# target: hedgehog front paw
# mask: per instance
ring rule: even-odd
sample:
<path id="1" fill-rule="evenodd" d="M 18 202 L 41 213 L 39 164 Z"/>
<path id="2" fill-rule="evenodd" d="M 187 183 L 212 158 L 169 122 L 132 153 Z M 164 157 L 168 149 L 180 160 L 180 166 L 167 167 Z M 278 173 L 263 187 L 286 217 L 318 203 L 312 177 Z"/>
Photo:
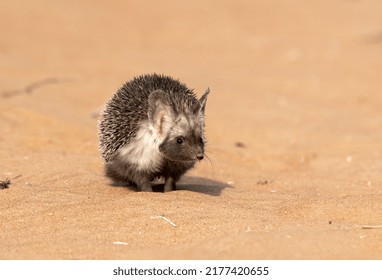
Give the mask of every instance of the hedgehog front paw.
<path id="1" fill-rule="evenodd" d="M 174 191 L 176 190 L 176 186 L 175 181 L 172 177 L 169 177 L 165 179 L 164 190 L 164 192 Z"/>
<path id="2" fill-rule="evenodd" d="M 142 183 L 144 184 L 139 184 L 138 187 L 140 190 L 140 191 L 145 192 L 153 192 L 152 187 L 150 183 Z"/>

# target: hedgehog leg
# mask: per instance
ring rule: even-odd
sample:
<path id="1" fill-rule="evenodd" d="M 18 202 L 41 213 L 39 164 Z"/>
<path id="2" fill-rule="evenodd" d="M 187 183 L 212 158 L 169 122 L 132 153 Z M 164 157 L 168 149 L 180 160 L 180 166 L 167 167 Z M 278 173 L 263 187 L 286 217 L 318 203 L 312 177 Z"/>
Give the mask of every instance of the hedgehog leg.
<path id="1" fill-rule="evenodd" d="M 129 185 L 131 181 L 125 176 L 121 175 L 121 174 L 117 168 L 113 163 L 110 162 L 105 164 L 105 175 L 111 179 L 112 179 L 113 185 L 117 185 L 115 186 L 122 185 Z"/>
<path id="2" fill-rule="evenodd" d="M 137 183 L 137 187 L 138 187 L 140 191 L 145 192 L 150 192 L 154 191 L 152 189 L 152 187 L 149 181 L 143 181 L 145 182 L 141 182 Z"/>
<path id="3" fill-rule="evenodd" d="M 174 180 L 174 178 L 169 176 L 170 177 L 166 177 L 165 180 L 164 188 L 164 192 L 167 192 L 176 190 L 175 178 Z"/>

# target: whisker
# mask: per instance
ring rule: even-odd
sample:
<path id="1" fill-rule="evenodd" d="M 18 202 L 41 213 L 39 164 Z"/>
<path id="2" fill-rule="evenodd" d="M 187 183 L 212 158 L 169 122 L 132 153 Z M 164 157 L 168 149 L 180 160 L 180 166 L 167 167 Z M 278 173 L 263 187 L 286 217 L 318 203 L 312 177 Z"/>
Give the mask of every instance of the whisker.
<path id="1" fill-rule="evenodd" d="M 209 164 L 210 162 L 210 166 L 211 168 L 213 173 L 213 177 L 215 177 L 215 173 L 213 164 L 211 159 L 207 154 L 207 152 L 210 152 L 208 151 L 205 151 L 205 155 L 204 153 L 206 159 L 208 159 Z"/>

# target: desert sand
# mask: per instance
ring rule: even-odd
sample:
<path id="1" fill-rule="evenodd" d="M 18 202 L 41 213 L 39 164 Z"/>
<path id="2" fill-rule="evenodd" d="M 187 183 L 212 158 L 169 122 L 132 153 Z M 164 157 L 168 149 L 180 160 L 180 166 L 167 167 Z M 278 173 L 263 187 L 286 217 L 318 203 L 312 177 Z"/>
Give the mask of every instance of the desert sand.
<path id="1" fill-rule="evenodd" d="M 49 1 L 0 1 L 0 147 L 0 180 L 10 179 L 11 184 L 0 192 L 0 259 L 382 259 L 382 115 L 382 2 L 378 0 L 283 1 Z M 167 193 L 141 193 L 132 188 L 112 186 L 103 173 L 103 162 L 98 150 L 97 116 L 103 105 L 125 81 L 142 74 L 155 72 L 172 76 L 189 85 L 199 97 L 208 86 L 211 90 L 206 109 L 207 158 L 181 180 L 178 191 Z"/>

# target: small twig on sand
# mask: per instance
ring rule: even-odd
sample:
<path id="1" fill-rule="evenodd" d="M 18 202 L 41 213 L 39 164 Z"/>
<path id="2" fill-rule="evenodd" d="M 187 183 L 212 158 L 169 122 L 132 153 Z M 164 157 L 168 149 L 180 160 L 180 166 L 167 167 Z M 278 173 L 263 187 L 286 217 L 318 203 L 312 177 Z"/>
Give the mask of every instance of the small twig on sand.
<path id="1" fill-rule="evenodd" d="M 116 241 L 112 243 L 115 245 L 128 245 L 128 243 L 126 242 Z"/>
<path id="2" fill-rule="evenodd" d="M 66 81 L 66 80 L 55 78 L 46 78 L 46 79 L 35 82 L 28 85 L 23 88 L 14 90 L 7 91 L 3 91 L 1 94 L 1 97 L 8 98 L 18 95 L 25 94 L 30 94 L 35 90 L 41 87 L 51 84 L 55 84 Z"/>
<path id="3" fill-rule="evenodd" d="M 150 218 L 155 219 L 159 219 L 157 218 L 165 220 L 166 222 L 170 224 L 174 227 L 176 227 L 176 224 L 169 219 L 163 215 L 159 215 L 161 216 L 153 216 Z"/>
<path id="4" fill-rule="evenodd" d="M 362 225 L 362 229 L 382 229 L 382 225 Z"/>
<path id="5" fill-rule="evenodd" d="M 0 181 L 0 189 L 5 189 L 9 188 L 10 183 L 11 185 L 11 180 L 7 178 L 3 181 Z M 18 178 L 22 176 L 23 175 L 19 175 L 13 178 L 12 179 L 12 180 Z"/>

